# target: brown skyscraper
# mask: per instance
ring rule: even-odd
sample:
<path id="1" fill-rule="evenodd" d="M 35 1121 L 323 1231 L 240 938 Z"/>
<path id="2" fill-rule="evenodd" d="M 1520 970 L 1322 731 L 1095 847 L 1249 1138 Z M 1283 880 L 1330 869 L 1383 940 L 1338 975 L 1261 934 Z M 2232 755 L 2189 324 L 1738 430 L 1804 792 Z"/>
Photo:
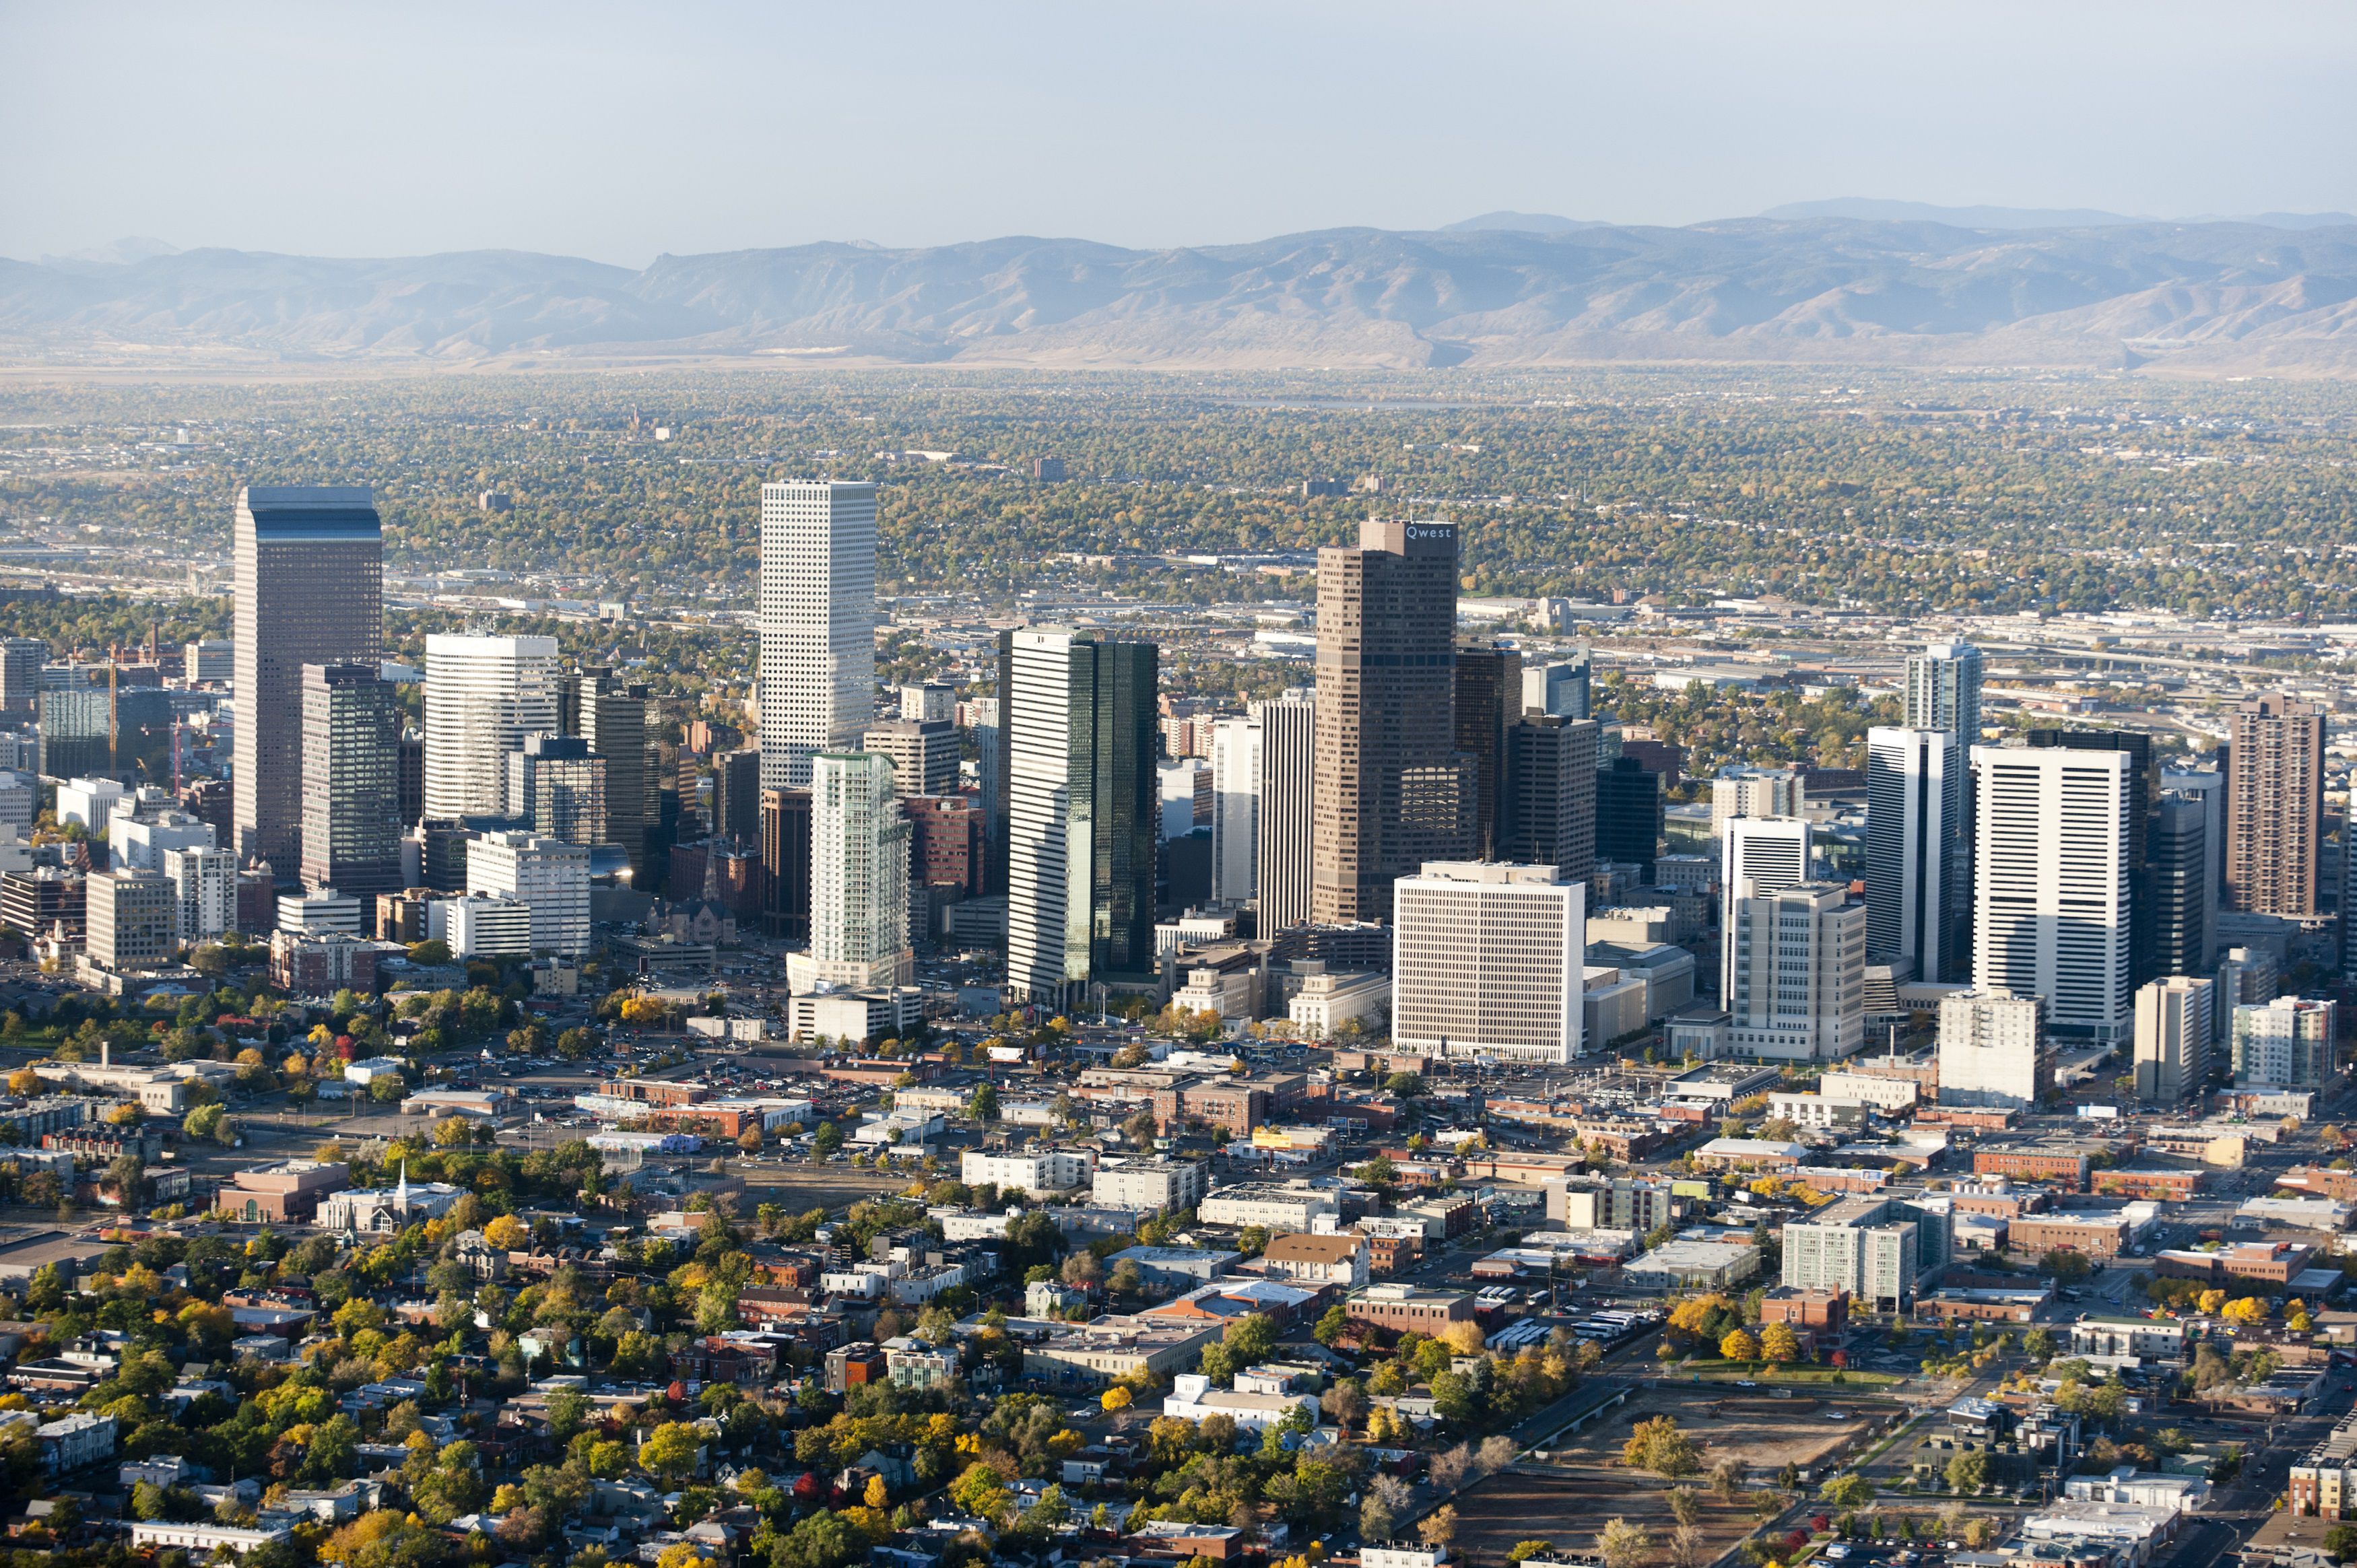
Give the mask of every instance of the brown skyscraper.
<path id="1" fill-rule="evenodd" d="M 1389 919 L 1394 878 L 1415 873 L 1425 859 L 1463 859 L 1473 851 L 1477 823 L 1475 769 L 1456 746 L 1454 693 L 1458 540 L 1453 523 L 1369 520 L 1362 523 L 1360 547 L 1323 549 L 1319 559 L 1311 919 L 1321 923 Z"/>
<path id="2" fill-rule="evenodd" d="M 2305 918 L 2318 913 L 2319 849 L 2323 836 L 2324 710 L 2319 706 L 2273 693 L 2243 702 L 2231 716 L 2225 822 L 2224 906 L 2234 911 Z"/>

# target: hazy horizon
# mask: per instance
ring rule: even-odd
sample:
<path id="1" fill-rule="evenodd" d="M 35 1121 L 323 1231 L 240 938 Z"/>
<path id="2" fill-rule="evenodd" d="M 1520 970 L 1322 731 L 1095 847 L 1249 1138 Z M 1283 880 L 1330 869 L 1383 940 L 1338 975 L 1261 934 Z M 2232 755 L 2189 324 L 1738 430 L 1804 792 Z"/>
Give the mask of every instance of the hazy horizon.
<path id="1" fill-rule="evenodd" d="M 655 256 L 860 240 L 898 248 L 1034 233 L 1141 248 L 1237 243 L 1334 227 L 1431 230 L 1497 209 L 1672 226 L 1841 198 L 2182 216 L 2357 209 L 2357 174 L 2341 155 L 2357 131 L 2357 14 L 2269 4 L 2238 10 L 2230 27 L 2191 5 L 1985 5 L 1943 13 L 1813 3 L 1766 12 L 1722 3 L 1631 13 L 1605 6 L 1203 5 L 1149 14 L 1053 5 L 998 13 L 931 6 L 871 16 L 719 5 L 654 14 L 608 5 L 339 12 L 288 5 L 57 11 L 11 1 L 1 98 L 0 253 L 20 260 L 102 250 L 130 235 L 195 247 L 360 257 L 505 248 L 641 266 Z"/>

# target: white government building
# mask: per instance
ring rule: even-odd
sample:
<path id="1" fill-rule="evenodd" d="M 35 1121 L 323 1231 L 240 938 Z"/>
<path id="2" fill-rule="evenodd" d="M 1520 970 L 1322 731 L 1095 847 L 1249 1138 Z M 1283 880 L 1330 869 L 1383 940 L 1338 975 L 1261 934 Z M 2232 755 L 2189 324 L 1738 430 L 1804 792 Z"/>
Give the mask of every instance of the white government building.
<path id="1" fill-rule="evenodd" d="M 1582 1053 L 1586 880 L 1566 881 L 1553 865 L 1515 865 L 1481 862 L 1432 862 L 1395 883 L 1392 1031 L 1395 1048 L 1458 1058 L 1489 1057 L 1523 1063 L 1566 1064 Z"/>

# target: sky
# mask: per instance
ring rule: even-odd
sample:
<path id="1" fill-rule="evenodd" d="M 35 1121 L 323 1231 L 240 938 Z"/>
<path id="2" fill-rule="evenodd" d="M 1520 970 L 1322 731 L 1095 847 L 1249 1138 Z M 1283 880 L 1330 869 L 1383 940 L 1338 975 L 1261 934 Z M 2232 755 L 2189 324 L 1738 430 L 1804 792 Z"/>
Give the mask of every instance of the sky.
<path id="1" fill-rule="evenodd" d="M 856 240 L 903 247 L 1028 233 L 1147 247 L 1236 242 L 1333 226 L 1427 229 L 1497 209 L 1675 225 L 1836 196 L 2104 209 L 2158 216 L 2357 209 L 2357 7 L 2262 0 L 1910 3 L 1295 3 L 904 5 L 604 4 L 73 5 L 0 0 L 0 255 L 27 260 L 148 235 L 175 245 L 360 256 L 505 247 L 640 266 L 657 255 Z"/>

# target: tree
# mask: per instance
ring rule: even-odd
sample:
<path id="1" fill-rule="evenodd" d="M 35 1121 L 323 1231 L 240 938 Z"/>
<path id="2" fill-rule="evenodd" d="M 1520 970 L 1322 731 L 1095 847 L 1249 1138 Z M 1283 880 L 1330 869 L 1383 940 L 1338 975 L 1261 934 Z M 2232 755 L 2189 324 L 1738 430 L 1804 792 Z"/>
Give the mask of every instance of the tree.
<path id="1" fill-rule="evenodd" d="M 2357 1524 L 2345 1523 L 2333 1525 L 2326 1531 L 2323 1541 L 2324 1550 L 2338 1561 L 2347 1562 L 2357 1558 Z"/>
<path id="2" fill-rule="evenodd" d="M 1680 1525 L 1672 1534 L 1670 1552 L 1671 1568 L 1702 1568 L 1710 1556 L 1706 1547 L 1704 1532 L 1695 1525 Z"/>
<path id="3" fill-rule="evenodd" d="M 1670 1489 L 1667 1496 L 1674 1518 L 1680 1526 L 1692 1526 L 1698 1523 L 1701 1516 L 1701 1505 L 1699 1497 L 1692 1487 L 1681 1486 Z"/>
<path id="4" fill-rule="evenodd" d="M 1976 1494 L 1988 1483 L 1990 1467 L 1987 1453 L 1975 1449 L 1960 1449 L 1951 1458 L 1946 1466 L 1946 1479 L 1951 1491 L 1965 1495 Z"/>
<path id="5" fill-rule="evenodd" d="M 1101 1397 L 1102 1409 L 1109 1412 L 1115 1412 L 1129 1408 L 1133 1402 L 1134 1397 L 1130 1390 L 1125 1386 L 1116 1385 L 1106 1390 Z"/>
<path id="6" fill-rule="evenodd" d="M 882 1509 L 889 1506 L 888 1489 L 881 1474 L 870 1476 L 863 1493 L 863 1506 L 870 1509 Z"/>
<path id="7" fill-rule="evenodd" d="M 2068 1249 L 2059 1249 L 2046 1253 L 2040 1260 L 2040 1270 L 2050 1274 L 2061 1284 L 2072 1284 L 2084 1280 L 2093 1273 L 2092 1265 L 2083 1254 Z"/>
<path id="8" fill-rule="evenodd" d="M 1508 1550 L 1507 1563 L 1519 1568 L 1519 1564 L 1533 1557 L 1551 1556 L 1554 1551 L 1552 1542 L 1544 1540 L 1532 1539 L 1518 1541 Z"/>
<path id="9" fill-rule="evenodd" d="M 530 1241 L 530 1230 L 512 1215 L 498 1215 L 488 1222 L 482 1230 L 486 1242 L 495 1249 L 511 1251 L 527 1247 Z"/>
<path id="10" fill-rule="evenodd" d="M 2051 1359 L 2057 1348 L 2057 1343 L 2051 1332 L 2042 1327 L 2035 1327 L 2023 1337 L 2022 1348 L 2030 1360 L 2040 1365 Z"/>
<path id="11" fill-rule="evenodd" d="M 986 1122 L 996 1119 L 999 1112 L 999 1101 L 996 1086 L 986 1081 L 976 1086 L 969 1101 L 968 1112 L 973 1120 L 978 1122 Z"/>
<path id="12" fill-rule="evenodd" d="M 1720 1460 L 1711 1469 L 1708 1479 L 1712 1491 L 1723 1500 L 1732 1500 L 1743 1488 L 1747 1467 L 1742 1461 L 1729 1456 Z"/>
<path id="13" fill-rule="evenodd" d="M 1623 1461 L 1632 1468 L 1648 1470 L 1667 1478 L 1693 1474 L 1700 1467 L 1696 1446 L 1689 1436 L 1679 1430 L 1674 1417 L 1663 1415 L 1638 1423 L 1623 1449 Z"/>
<path id="14" fill-rule="evenodd" d="M 654 1429 L 639 1449 L 639 1461 L 650 1473 L 674 1486 L 695 1469 L 703 1445 L 702 1436 L 692 1423 L 667 1423 Z"/>
<path id="15" fill-rule="evenodd" d="M 1452 1504 L 1444 1504 L 1419 1521 L 1416 1527 L 1418 1537 L 1426 1545 L 1444 1546 L 1454 1541 L 1458 1519 L 1458 1512 Z"/>
<path id="16" fill-rule="evenodd" d="M 1863 1507 L 1873 1500 L 1877 1491 L 1874 1484 L 1863 1476 L 1851 1474 L 1835 1477 L 1824 1484 L 1820 1494 L 1824 1501 L 1837 1509 L 1853 1509 Z"/>
<path id="17" fill-rule="evenodd" d="M 1779 1322 L 1764 1325 L 1760 1337 L 1760 1350 L 1764 1359 L 1779 1364 L 1790 1364 L 1800 1359 L 1801 1348 L 1797 1336 L 1787 1323 Z"/>
<path id="18" fill-rule="evenodd" d="M 1596 1538 L 1598 1550 L 1607 1568 L 1636 1568 L 1650 1552 L 1652 1543 L 1648 1532 L 1641 1526 L 1629 1524 L 1623 1518 L 1616 1517 L 1609 1521 Z"/>
<path id="19" fill-rule="evenodd" d="M 2268 1314 L 2266 1304 L 2256 1296 L 2245 1296 L 2226 1304 L 2222 1315 L 2226 1322 L 2242 1326 L 2254 1326 L 2265 1321 Z"/>
<path id="20" fill-rule="evenodd" d="M 1378 1494 L 1371 1492 L 1362 1498 L 1359 1522 L 1359 1533 L 1362 1541 L 1371 1542 L 1389 1541 L 1395 1527 L 1395 1517 Z"/>
<path id="21" fill-rule="evenodd" d="M 1719 1340 L 1718 1350 L 1724 1359 L 1738 1361 L 1750 1361 L 1759 1359 L 1759 1344 L 1749 1332 L 1738 1327 L 1729 1331 Z"/>

